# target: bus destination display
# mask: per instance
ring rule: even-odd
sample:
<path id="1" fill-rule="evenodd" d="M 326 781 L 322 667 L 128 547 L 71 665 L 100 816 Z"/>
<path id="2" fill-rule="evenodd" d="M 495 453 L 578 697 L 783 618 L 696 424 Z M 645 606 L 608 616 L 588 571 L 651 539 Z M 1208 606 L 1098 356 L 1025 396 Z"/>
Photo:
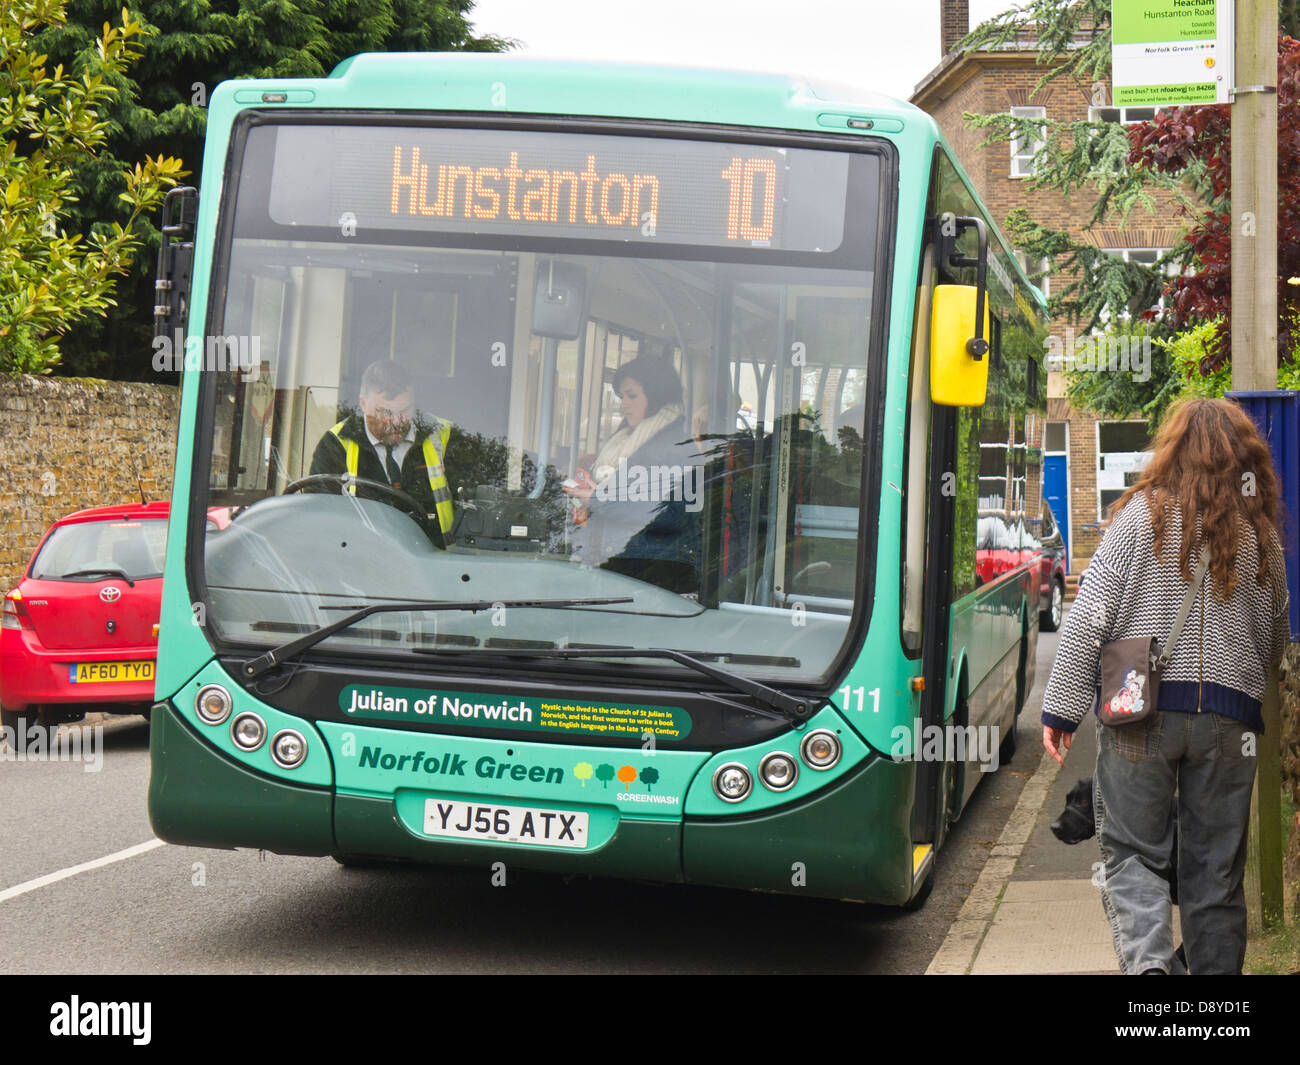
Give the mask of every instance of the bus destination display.
<path id="1" fill-rule="evenodd" d="M 249 150 L 261 149 L 267 136 L 275 137 L 269 208 L 270 219 L 279 226 L 352 227 L 357 231 L 414 230 L 832 252 L 843 242 L 849 158 L 831 151 L 637 137 L 515 131 L 295 125 L 252 130 Z"/>

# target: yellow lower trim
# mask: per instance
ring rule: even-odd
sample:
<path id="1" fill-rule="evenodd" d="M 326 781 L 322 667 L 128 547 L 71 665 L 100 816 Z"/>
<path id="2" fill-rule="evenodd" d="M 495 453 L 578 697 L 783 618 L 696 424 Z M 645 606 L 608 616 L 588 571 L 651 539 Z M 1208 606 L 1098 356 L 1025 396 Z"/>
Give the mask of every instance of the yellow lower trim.
<path id="1" fill-rule="evenodd" d="M 932 844 L 923 844 L 914 846 L 913 857 L 913 875 L 914 879 L 923 866 L 926 859 L 930 854 L 932 850 Z"/>

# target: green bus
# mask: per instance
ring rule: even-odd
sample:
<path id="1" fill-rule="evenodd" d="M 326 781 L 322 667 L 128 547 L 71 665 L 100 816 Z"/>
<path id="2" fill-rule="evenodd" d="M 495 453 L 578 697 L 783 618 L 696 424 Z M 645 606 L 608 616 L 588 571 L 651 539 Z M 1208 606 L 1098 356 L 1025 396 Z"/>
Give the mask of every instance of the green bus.
<path id="1" fill-rule="evenodd" d="M 155 366 L 184 367 L 151 740 L 150 814 L 157 836 L 174 843 L 375 861 L 541 869 L 919 906 L 930 889 L 935 854 L 980 778 L 1013 750 L 1016 716 L 1032 685 L 1038 624 L 1044 305 L 927 114 L 886 97 L 787 76 L 455 54 L 364 54 L 321 79 L 225 82 L 211 96 L 201 186 L 168 195 L 159 263 Z"/>

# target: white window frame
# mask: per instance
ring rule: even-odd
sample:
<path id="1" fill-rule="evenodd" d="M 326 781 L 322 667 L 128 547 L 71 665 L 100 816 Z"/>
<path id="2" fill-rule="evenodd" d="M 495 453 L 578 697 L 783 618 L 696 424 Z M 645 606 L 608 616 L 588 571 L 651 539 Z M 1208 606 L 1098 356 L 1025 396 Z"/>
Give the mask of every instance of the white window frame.
<path id="1" fill-rule="evenodd" d="M 1024 138 L 1019 136 L 1012 137 L 1010 143 L 1010 177 L 1015 178 L 1031 177 L 1035 174 L 1034 157 L 1046 141 L 1046 126 L 1039 126 L 1039 136 L 1033 139 L 1028 145 L 1024 145 Z M 1012 106 L 1009 111 L 1012 117 L 1022 119 L 1046 119 L 1046 108 L 1042 106 Z"/>
<path id="2" fill-rule="evenodd" d="M 1120 124 L 1127 125 L 1142 121 L 1150 121 L 1161 109 L 1147 106 L 1140 107 L 1092 106 L 1089 110 L 1089 122 L 1116 122 Z M 1102 112 L 1118 112 L 1118 117 L 1114 118 L 1106 117 Z M 1143 112 L 1136 117 L 1133 116 L 1132 112 Z M 1151 112 L 1150 116 L 1145 112 Z"/>

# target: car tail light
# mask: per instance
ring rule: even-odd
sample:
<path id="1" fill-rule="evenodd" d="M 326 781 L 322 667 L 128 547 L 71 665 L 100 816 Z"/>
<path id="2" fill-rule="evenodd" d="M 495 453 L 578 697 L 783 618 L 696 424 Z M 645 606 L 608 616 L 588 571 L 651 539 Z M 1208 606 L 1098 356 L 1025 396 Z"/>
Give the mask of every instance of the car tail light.
<path id="1" fill-rule="evenodd" d="M 6 595 L 3 602 L 3 619 L 0 627 L 7 629 L 23 629 L 32 630 L 33 626 L 26 605 L 19 592 L 15 590 Z"/>

